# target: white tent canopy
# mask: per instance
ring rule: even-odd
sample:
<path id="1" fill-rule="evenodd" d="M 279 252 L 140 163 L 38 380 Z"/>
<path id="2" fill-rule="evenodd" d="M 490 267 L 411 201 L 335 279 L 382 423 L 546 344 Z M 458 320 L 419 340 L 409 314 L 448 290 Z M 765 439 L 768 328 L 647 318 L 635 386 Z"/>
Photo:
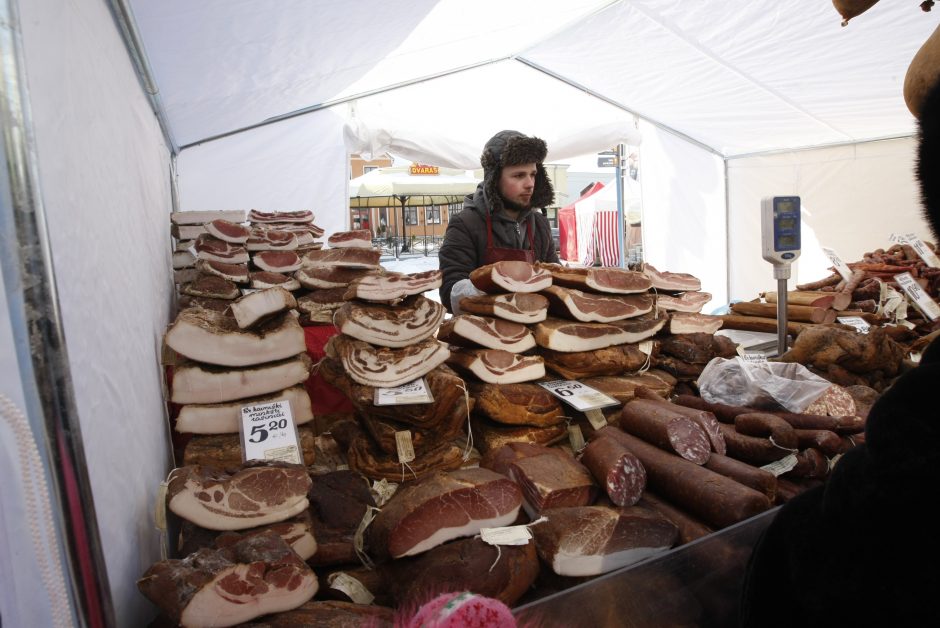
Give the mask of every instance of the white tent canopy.
<path id="1" fill-rule="evenodd" d="M 87 474 L 103 556 L 97 579 L 113 605 L 114 626 L 147 625 L 154 611 L 133 584 L 160 555 L 160 536 L 152 523 L 153 505 L 170 456 L 160 356 L 162 335 L 174 309 L 167 213 L 176 209 L 312 209 L 327 232 L 348 228 L 348 153 L 393 153 L 432 165 L 474 169 L 486 138 L 510 127 L 547 139 L 553 162 L 623 143 L 639 145 L 644 254 L 659 269 L 697 273 L 718 302 L 754 296 L 773 282 L 756 254 L 757 208 L 764 194 L 800 194 L 804 202 L 804 242 L 831 245 L 849 260 L 886 243 L 891 230 L 927 236 L 913 179 L 914 123 L 900 94 L 907 63 L 937 25 L 940 12 L 922 13 L 915 2 L 881 2 L 843 28 L 830 0 L 485 0 L 339 1 L 331 0 L 106 0 L 0 0 L 0 45 L 6 178 L 0 189 L 0 263 L 10 327 L 0 329 L 0 365 L 0 392 L 28 419 L 36 443 L 83 452 L 78 467 Z M 58 589 L 37 560 L 51 550 L 20 516 L 32 470 L 13 458 L 18 441 L 0 424 L 4 476 L 20 481 L 19 490 L 1 491 L 0 611 L 5 625 L 56 625 Z M 793 280 L 817 279 L 825 263 L 806 250 Z M 62 513 L 51 519 L 63 539 Z M 82 588 L 71 586 L 73 604 Z"/>

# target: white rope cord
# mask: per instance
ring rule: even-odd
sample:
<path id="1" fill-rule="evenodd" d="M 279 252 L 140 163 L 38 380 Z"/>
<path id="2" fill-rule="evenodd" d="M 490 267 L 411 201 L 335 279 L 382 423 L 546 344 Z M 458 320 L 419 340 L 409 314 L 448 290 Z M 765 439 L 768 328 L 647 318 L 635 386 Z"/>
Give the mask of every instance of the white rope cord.
<path id="1" fill-rule="evenodd" d="M 16 439 L 19 461 L 22 470 L 21 479 L 30 535 L 40 576 L 49 598 L 54 628 L 73 626 L 71 608 L 61 564 L 56 560 L 49 561 L 47 553 L 58 546 L 48 490 L 38 449 L 25 416 L 8 397 L 0 393 L 0 415 L 11 428 Z"/>
<path id="2" fill-rule="evenodd" d="M 464 393 L 465 401 L 465 405 L 467 412 L 467 443 L 462 456 L 463 461 L 466 462 L 470 457 L 473 446 L 473 439 L 471 426 L 470 405 L 469 393 L 464 383 L 458 384 L 458 386 Z"/>

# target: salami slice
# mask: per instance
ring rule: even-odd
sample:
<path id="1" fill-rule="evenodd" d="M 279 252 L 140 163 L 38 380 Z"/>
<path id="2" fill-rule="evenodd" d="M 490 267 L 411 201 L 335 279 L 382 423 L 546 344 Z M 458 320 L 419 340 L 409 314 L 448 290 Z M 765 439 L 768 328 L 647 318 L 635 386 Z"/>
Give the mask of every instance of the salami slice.
<path id="1" fill-rule="evenodd" d="M 686 460 L 700 465 L 706 462 L 711 452 L 711 444 L 703 428 L 693 420 L 655 401 L 642 399 L 636 399 L 626 404 L 621 412 L 620 425 L 621 429 L 663 449 L 674 452 Z"/>
<path id="2" fill-rule="evenodd" d="M 838 417 L 855 415 L 857 411 L 855 400 L 843 387 L 833 384 L 827 389 L 802 412 L 805 414 L 811 414 L 825 416 L 833 416 Z"/>
<path id="3" fill-rule="evenodd" d="M 581 461 L 591 472 L 594 477 L 605 490 L 613 503 L 619 506 L 631 506 L 636 504 L 642 496 L 646 483 L 646 472 L 640 460 L 624 446 L 613 439 L 599 438 L 592 441 L 584 448 Z"/>

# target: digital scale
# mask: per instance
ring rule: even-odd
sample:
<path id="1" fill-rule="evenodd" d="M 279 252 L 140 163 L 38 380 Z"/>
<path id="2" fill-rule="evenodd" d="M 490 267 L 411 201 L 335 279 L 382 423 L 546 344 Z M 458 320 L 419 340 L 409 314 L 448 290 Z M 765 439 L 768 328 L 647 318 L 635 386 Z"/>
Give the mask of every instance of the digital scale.
<path id="1" fill-rule="evenodd" d="M 777 299 L 778 356 L 787 351 L 787 280 L 791 277 L 790 265 L 799 257 L 801 250 L 801 205 L 799 196 L 774 196 L 763 198 L 761 204 L 762 257 L 772 264 L 774 278 L 778 280 Z"/>

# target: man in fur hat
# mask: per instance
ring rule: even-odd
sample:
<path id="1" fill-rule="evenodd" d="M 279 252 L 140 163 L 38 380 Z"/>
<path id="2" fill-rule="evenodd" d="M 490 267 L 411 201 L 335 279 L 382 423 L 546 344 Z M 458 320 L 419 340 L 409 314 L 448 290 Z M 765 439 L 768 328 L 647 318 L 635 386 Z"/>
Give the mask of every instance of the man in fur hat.
<path id="1" fill-rule="evenodd" d="M 459 299 L 481 293 L 469 281 L 469 274 L 476 268 L 499 261 L 558 262 L 548 219 L 538 210 L 554 200 L 554 192 L 543 165 L 547 150 L 545 142 L 538 138 L 526 136 L 517 131 L 505 130 L 497 134 L 486 143 L 481 159 L 485 177 L 473 194 L 465 197 L 463 211 L 450 219 L 439 255 L 439 266 L 443 273 L 440 299 L 449 312 L 459 315 Z"/>

